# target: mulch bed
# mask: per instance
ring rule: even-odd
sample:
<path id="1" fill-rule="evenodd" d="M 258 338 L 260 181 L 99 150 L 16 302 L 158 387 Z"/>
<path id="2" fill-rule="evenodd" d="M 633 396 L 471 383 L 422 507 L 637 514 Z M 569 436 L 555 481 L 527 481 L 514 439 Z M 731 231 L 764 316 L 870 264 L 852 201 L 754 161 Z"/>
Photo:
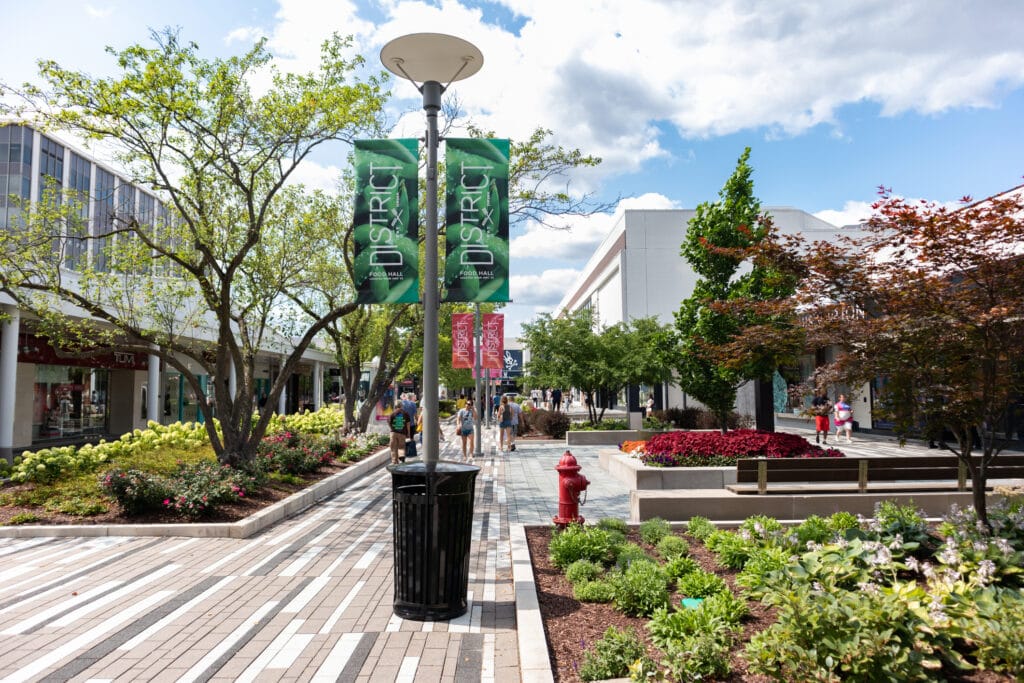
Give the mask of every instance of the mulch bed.
<path id="1" fill-rule="evenodd" d="M 582 603 L 572 598 L 572 586 L 561 572 L 550 562 L 548 548 L 553 527 L 526 527 L 526 533 L 554 679 L 559 682 L 579 682 L 578 667 L 582 664 L 584 651 L 601 638 L 609 625 L 623 629 L 631 627 L 645 640 L 647 619 L 627 616 L 615 610 L 610 604 Z M 749 639 L 775 622 L 775 610 L 753 601 L 748 601 L 750 612 L 737 645 L 733 648 L 731 660 L 732 674 L 721 681 L 730 682 L 763 683 L 773 680 L 765 676 L 752 674 L 746 670 L 746 663 L 740 655 Z M 724 568 L 718 565 L 714 556 L 702 543 L 685 534 L 681 534 L 690 544 L 690 556 L 704 569 L 722 577 L 734 593 L 739 594 L 741 590 L 734 581 L 738 571 Z M 956 683 L 1004 683 L 1014 681 L 1011 677 L 987 671 L 974 672 L 968 675 L 943 671 L 943 679 Z M 627 539 L 642 546 L 651 554 L 656 556 L 654 549 L 641 541 L 637 530 L 631 528 Z M 647 640 L 648 652 L 658 662 L 663 655 Z M 671 595 L 673 604 L 678 604 L 683 595 Z"/>
<path id="2" fill-rule="evenodd" d="M 12 506 L 0 507 L 0 525 L 8 525 L 9 521 L 17 515 L 26 513 L 35 515 L 39 520 L 20 526 L 63 525 L 155 524 L 179 524 L 197 521 L 202 522 L 227 523 L 239 521 L 287 497 L 337 473 L 356 463 L 337 463 L 322 467 L 318 472 L 302 477 L 302 483 L 294 484 L 272 481 L 263 489 L 248 493 L 246 497 L 235 502 L 219 506 L 213 513 L 198 520 L 190 520 L 169 510 L 165 510 L 131 517 L 124 515 L 116 504 L 111 503 L 111 510 L 105 513 L 84 517 L 48 511 L 44 507 Z M 0 493 L 12 493 L 29 488 L 31 484 L 8 485 L 0 487 Z"/>

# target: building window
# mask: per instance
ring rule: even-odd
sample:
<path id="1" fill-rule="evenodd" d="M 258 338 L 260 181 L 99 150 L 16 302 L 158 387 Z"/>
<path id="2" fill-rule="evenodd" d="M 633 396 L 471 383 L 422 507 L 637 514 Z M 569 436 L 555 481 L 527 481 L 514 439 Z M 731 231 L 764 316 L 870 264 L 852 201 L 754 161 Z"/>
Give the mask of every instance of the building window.
<path id="1" fill-rule="evenodd" d="M 113 239 L 110 233 L 113 231 L 116 212 L 115 194 L 116 176 L 97 166 L 93 203 L 93 226 L 94 247 L 93 256 L 94 268 L 99 271 L 107 271 L 109 267 L 110 251 Z"/>
<path id="2" fill-rule="evenodd" d="M 14 125 L 0 126 L 0 231 L 17 225 L 20 212 L 20 202 L 30 200 L 33 130 L 27 127 Z"/>
<path id="3" fill-rule="evenodd" d="M 36 368 L 33 410 L 33 442 L 61 439 L 83 435 L 105 433 L 108 411 L 109 371 L 105 369 L 56 365 L 38 364 Z"/>
<path id="4" fill-rule="evenodd" d="M 72 269 L 80 269 L 87 254 L 88 240 L 88 225 L 89 205 L 88 201 L 90 186 L 91 161 L 72 152 L 70 156 L 70 161 L 68 185 L 69 197 L 74 204 L 69 219 L 66 238 L 65 255 L 67 266 Z"/>

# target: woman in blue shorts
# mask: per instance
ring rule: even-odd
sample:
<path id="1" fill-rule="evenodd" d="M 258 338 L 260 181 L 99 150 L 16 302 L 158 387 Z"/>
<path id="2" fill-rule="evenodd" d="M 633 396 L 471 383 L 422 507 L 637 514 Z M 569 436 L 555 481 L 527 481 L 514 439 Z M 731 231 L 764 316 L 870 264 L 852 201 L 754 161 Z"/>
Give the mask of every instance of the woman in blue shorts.
<path id="1" fill-rule="evenodd" d="M 475 402 L 469 401 L 463 408 L 458 411 L 457 416 L 458 434 L 460 435 L 462 444 L 462 460 L 467 461 L 472 460 L 474 451 L 476 415 Z"/>

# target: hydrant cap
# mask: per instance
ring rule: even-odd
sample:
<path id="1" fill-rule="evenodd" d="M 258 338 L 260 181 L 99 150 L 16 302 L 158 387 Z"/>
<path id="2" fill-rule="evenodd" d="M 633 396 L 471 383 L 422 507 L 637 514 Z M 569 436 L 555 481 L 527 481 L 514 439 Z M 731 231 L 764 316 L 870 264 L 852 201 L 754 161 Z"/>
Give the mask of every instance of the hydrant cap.
<path id="1" fill-rule="evenodd" d="M 578 464 L 576 459 L 568 449 L 563 455 L 555 469 L 559 472 L 579 472 L 581 468 Z"/>

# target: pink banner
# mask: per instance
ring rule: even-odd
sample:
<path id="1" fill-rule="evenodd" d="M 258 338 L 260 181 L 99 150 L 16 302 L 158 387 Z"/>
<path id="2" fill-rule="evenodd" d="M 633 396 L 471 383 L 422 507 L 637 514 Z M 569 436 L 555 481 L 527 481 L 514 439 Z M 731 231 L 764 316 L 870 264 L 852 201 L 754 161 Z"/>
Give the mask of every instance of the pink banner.
<path id="1" fill-rule="evenodd" d="M 504 352 L 503 341 L 503 314 L 495 314 L 483 314 L 482 319 L 481 362 L 481 367 L 501 370 L 503 366 L 503 356 Z"/>
<path id="2" fill-rule="evenodd" d="M 472 368 L 474 364 L 474 313 L 454 313 L 452 317 L 452 368 Z"/>

